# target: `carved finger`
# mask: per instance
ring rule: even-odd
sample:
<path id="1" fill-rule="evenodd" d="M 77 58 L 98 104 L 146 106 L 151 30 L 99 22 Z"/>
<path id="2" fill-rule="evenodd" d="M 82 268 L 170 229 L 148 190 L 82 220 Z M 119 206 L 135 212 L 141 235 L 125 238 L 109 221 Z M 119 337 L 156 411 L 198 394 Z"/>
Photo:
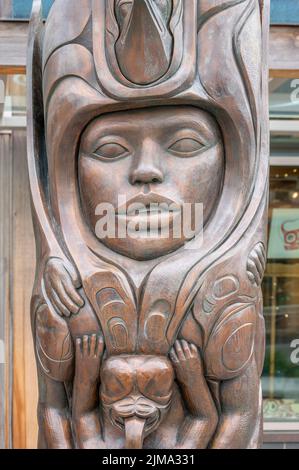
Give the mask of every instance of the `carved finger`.
<path id="1" fill-rule="evenodd" d="M 58 296 L 60 300 L 65 306 L 68 310 L 70 312 L 74 314 L 78 313 L 79 309 L 79 308 L 71 299 L 66 292 L 64 287 L 61 281 L 59 280 L 52 281 L 54 280 L 51 281 L 53 288 Z"/>
<path id="2" fill-rule="evenodd" d="M 184 353 L 184 352 L 181 345 L 179 340 L 177 340 L 174 345 L 177 356 L 179 360 L 180 361 L 184 361 L 186 359 Z"/>
<path id="3" fill-rule="evenodd" d="M 192 343 L 191 342 L 190 347 L 192 355 L 192 357 L 198 357 L 196 356 L 200 357 L 199 351 L 197 347 L 197 346 Z"/>
<path id="4" fill-rule="evenodd" d="M 89 352 L 91 357 L 94 357 L 96 352 L 97 341 L 97 337 L 96 334 L 92 334 L 90 338 L 90 348 Z"/>
<path id="5" fill-rule="evenodd" d="M 47 275 L 45 275 L 44 280 L 44 284 L 46 293 L 49 301 L 56 312 L 61 316 L 69 316 L 69 313 L 67 309 L 63 306 L 59 300 L 58 296 L 55 294 L 55 290 L 53 288 Z"/>
<path id="6" fill-rule="evenodd" d="M 83 352 L 83 356 L 85 356 L 89 355 L 89 339 L 88 335 L 84 335 L 83 338 L 83 346 L 82 350 Z"/>
<path id="7" fill-rule="evenodd" d="M 189 359 L 193 356 L 192 355 L 189 344 L 187 341 L 183 340 L 181 341 L 181 345 L 183 349 L 184 354 L 187 359 Z"/>
<path id="8" fill-rule="evenodd" d="M 76 288 L 80 288 L 81 286 L 81 281 L 78 273 L 76 269 L 71 263 L 68 262 L 64 264 L 64 268 L 65 270 L 71 278 L 73 283 Z M 84 306 L 84 301 L 82 298 L 83 304 Z"/>
<path id="9" fill-rule="evenodd" d="M 81 309 L 84 305 L 84 301 L 80 294 L 78 293 L 76 289 L 73 285 L 71 281 L 66 279 L 62 279 L 62 283 L 64 288 L 66 292 L 70 298 L 78 308 L 80 307 Z"/>
<path id="10" fill-rule="evenodd" d="M 97 356 L 99 356 L 101 357 L 103 353 L 104 349 L 104 339 L 102 335 L 98 335 L 97 345 L 96 352 Z"/>
<path id="11" fill-rule="evenodd" d="M 258 286 L 261 278 L 261 277 L 258 270 L 256 265 L 254 261 L 253 260 L 249 258 L 247 262 L 247 273 L 251 280 L 253 276 L 254 281 Z M 252 276 L 249 276 L 249 272 L 252 275 Z"/>
<path id="12" fill-rule="evenodd" d="M 57 312 L 59 314 L 62 316 L 69 317 L 70 315 L 70 313 L 66 306 L 62 303 L 60 299 L 54 290 L 55 289 L 51 289 L 51 296 L 49 297 L 52 303 L 54 308 Z"/>
<path id="13" fill-rule="evenodd" d="M 173 347 L 170 351 L 169 355 L 172 362 L 175 363 L 179 363 L 179 361 L 174 349 Z"/>
<path id="14" fill-rule="evenodd" d="M 70 312 L 69 310 L 60 297 L 57 291 L 55 286 L 52 281 L 52 278 L 47 272 L 44 277 L 45 286 L 46 292 L 50 301 L 52 302 L 53 306 L 58 313 L 62 316 L 66 316 L 68 317 L 70 316 Z"/>
<path id="15" fill-rule="evenodd" d="M 267 262 L 266 251 L 261 243 L 257 248 L 256 246 L 256 253 L 259 258 L 260 262 L 264 268 Z"/>
<path id="16" fill-rule="evenodd" d="M 77 356 L 81 357 L 82 355 L 82 343 L 81 338 L 76 338 L 76 343 L 75 341 L 76 349 L 76 356 Z"/>
<path id="17" fill-rule="evenodd" d="M 260 259 L 256 253 L 255 253 L 251 255 L 250 258 L 255 265 L 257 270 L 260 277 L 261 278 L 263 277 L 264 271 L 264 267 L 260 260 Z"/>
<path id="18" fill-rule="evenodd" d="M 44 283 L 47 294 L 48 294 L 48 290 L 52 289 L 48 274 L 46 272 L 44 275 Z"/>

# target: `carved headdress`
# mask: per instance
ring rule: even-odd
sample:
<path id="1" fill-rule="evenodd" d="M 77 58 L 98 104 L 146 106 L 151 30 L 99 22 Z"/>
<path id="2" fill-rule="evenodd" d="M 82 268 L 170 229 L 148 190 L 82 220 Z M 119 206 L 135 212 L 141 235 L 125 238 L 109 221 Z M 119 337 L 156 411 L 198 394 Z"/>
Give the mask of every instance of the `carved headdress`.
<path id="1" fill-rule="evenodd" d="M 183 321 L 196 299 L 207 318 L 218 301 L 238 292 L 243 277 L 249 277 L 253 290 L 260 283 L 246 264 L 251 251 L 256 246 L 263 256 L 263 230 L 257 230 L 264 217 L 268 167 L 268 141 L 262 129 L 267 120 L 267 102 L 262 102 L 262 92 L 267 86 L 266 80 L 262 83 L 263 52 L 256 38 L 262 35 L 263 0 L 79 0 L 56 0 L 49 15 L 42 40 L 38 20 L 33 66 L 33 114 L 40 96 L 39 79 L 42 73 L 45 129 L 42 128 L 41 116 L 34 115 L 35 123 L 39 122 L 34 138 L 36 152 L 30 163 L 35 169 L 36 192 L 41 202 L 34 201 L 35 210 L 44 214 L 38 214 L 38 235 L 48 249 L 46 255 L 67 257 L 77 268 L 81 276 L 83 286 L 101 322 L 109 353 L 133 352 L 138 344 L 141 352 L 167 354 Z M 104 113 L 163 105 L 192 105 L 208 111 L 216 120 L 221 130 L 225 152 L 224 181 L 216 208 L 204 227 L 204 243 L 199 250 L 182 250 L 160 260 L 144 281 L 141 298 L 137 298 L 127 273 L 118 265 L 107 260 L 96 237 L 89 231 L 82 215 L 77 180 L 76 156 L 82 132 L 93 119 Z M 256 43 L 256 54 L 247 54 L 252 45 Z M 119 306 L 111 309 L 106 297 Z M 118 339 L 116 346 L 114 331 Z"/>

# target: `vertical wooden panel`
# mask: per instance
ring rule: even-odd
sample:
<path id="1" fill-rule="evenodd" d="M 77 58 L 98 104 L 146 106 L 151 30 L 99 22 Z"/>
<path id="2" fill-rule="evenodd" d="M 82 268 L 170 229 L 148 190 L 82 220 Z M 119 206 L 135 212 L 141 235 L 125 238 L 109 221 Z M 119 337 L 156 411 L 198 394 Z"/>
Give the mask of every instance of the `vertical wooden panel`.
<path id="1" fill-rule="evenodd" d="M 12 16 L 12 0 L 0 0 L 0 18 L 11 18 Z"/>
<path id="2" fill-rule="evenodd" d="M 11 339 L 10 335 L 11 309 L 10 301 L 11 269 L 11 248 L 10 244 L 11 236 L 11 206 L 12 172 L 12 162 L 11 133 L 6 131 L 0 132 L 0 448 L 6 448 L 11 447 L 11 433 L 12 429 L 11 422 L 11 356 Z"/>
<path id="3" fill-rule="evenodd" d="M 26 132 L 22 130 L 13 132 L 13 239 L 12 243 L 13 249 L 13 339 L 14 347 L 13 404 L 13 448 L 36 448 L 37 442 L 37 422 L 36 418 L 37 398 L 37 382 L 30 321 L 30 301 L 35 269 L 35 249 L 30 205 L 29 188 L 26 158 Z"/>

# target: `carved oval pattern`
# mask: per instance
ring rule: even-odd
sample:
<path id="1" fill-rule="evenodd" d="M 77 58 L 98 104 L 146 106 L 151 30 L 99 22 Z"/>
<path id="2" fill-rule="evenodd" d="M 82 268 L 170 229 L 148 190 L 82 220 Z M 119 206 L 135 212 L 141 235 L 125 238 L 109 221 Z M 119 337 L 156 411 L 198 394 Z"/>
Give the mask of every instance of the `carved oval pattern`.
<path id="1" fill-rule="evenodd" d="M 233 332 L 226 341 L 223 347 L 222 352 L 222 358 L 224 366 L 229 370 L 233 372 L 237 371 L 247 363 L 251 357 L 253 351 L 254 337 L 254 327 L 252 323 L 248 323 L 240 327 Z"/>
<path id="2" fill-rule="evenodd" d="M 40 364 L 45 373 L 56 380 L 66 381 L 71 378 L 73 369 L 72 364 L 74 356 L 74 350 L 68 326 L 65 320 L 55 313 L 50 310 L 47 305 L 41 305 L 36 314 L 35 324 L 36 334 L 36 353 Z"/>
<path id="3" fill-rule="evenodd" d="M 159 300 L 152 306 L 151 311 L 145 324 L 145 335 L 149 341 L 155 343 L 159 343 L 165 340 L 166 331 L 169 320 L 170 307 L 167 301 Z"/>
<path id="4" fill-rule="evenodd" d="M 127 348 L 128 340 L 128 331 L 125 322 L 120 318 L 111 318 L 113 319 L 109 320 L 108 327 L 111 338 L 112 344 L 114 349 L 120 350 L 124 350 Z"/>
<path id="5" fill-rule="evenodd" d="M 218 279 L 216 281 L 213 288 L 213 294 L 215 298 L 215 299 L 220 300 L 224 299 L 237 292 L 239 288 L 239 283 L 238 279 L 234 276 L 233 275 L 229 275 Z"/>

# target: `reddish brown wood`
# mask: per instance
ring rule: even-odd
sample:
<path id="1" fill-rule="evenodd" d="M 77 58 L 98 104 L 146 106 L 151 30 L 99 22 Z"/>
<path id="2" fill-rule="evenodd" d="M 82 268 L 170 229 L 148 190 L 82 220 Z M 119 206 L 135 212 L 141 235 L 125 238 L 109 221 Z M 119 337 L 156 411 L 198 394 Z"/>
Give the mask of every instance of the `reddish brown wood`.
<path id="1" fill-rule="evenodd" d="M 38 0 L 34 4 L 29 45 L 29 104 L 28 156 L 38 260 L 31 312 L 39 380 L 39 448 L 255 448 L 261 444 L 262 400 L 260 382 L 264 353 L 264 324 L 262 308 L 261 283 L 265 267 L 268 176 L 268 144 L 267 67 L 269 2 L 254 0 L 193 0 L 83 1 L 56 0 L 42 36 Z M 109 203 L 116 211 L 112 219 L 117 227 L 146 222 L 134 238 L 115 235 L 99 236 L 98 228 L 105 215 L 97 210 L 100 203 Z M 186 203 L 203 205 L 203 230 L 175 237 L 175 225 Z M 153 204 L 173 204 L 172 211 L 152 212 Z M 149 223 L 158 223 L 158 237 L 148 233 Z M 131 212 L 131 203 L 144 206 L 143 213 Z M 167 238 L 161 235 L 165 224 L 171 228 Z M 126 197 L 126 203 L 117 199 L 121 195 Z"/>

